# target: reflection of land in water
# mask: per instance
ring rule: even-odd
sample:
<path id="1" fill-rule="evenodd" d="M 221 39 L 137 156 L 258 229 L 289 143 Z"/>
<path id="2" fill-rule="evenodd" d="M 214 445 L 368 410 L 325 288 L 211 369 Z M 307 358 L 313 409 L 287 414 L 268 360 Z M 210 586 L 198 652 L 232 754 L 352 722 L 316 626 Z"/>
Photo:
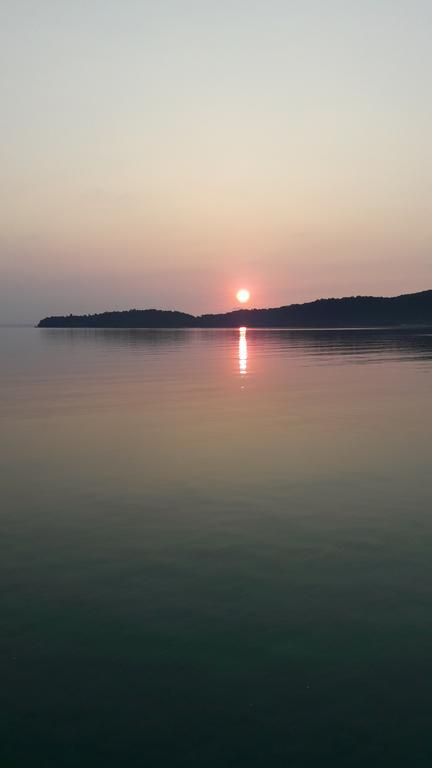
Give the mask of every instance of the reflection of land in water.
<path id="1" fill-rule="evenodd" d="M 378 360 L 381 355 L 394 356 L 400 359 L 418 357 L 424 359 L 432 359 L 432 331 L 428 329 L 387 328 L 367 329 L 309 329 L 303 330 L 291 329 L 249 329 L 243 328 L 237 329 L 42 329 L 36 331 L 47 344 L 61 345 L 90 344 L 132 349 L 144 347 L 171 346 L 179 347 L 196 342 L 208 345 L 226 343 L 227 339 L 232 339 L 233 343 L 238 345 L 239 369 L 245 372 L 247 365 L 247 357 L 253 349 L 257 354 L 282 354 L 288 351 L 297 355 L 366 357 Z M 361 359 L 357 362 L 365 362 Z"/>
<path id="2" fill-rule="evenodd" d="M 107 345 L 120 348 L 138 348 L 143 346 L 176 345 L 188 344 L 192 341 L 191 332 L 186 329 L 118 329 L 78 328 L 56 328 L 48 329 L 37 329 L 42 335 L 43 340 L 54 345 L 77 344 L 81 345 L 85 343 Z"/>
<path id="3" fill-rule="evenodd" d="M 289 348 L 297 355 L 318 356 L 350 356 L 350 362 L 356 362 L 354 358 L 359 357 L 358 362 L 365 362 L 365 356 L 368 362 L 379 361 L 380 356 L 384 356 L 388 360 L 390 356 L 402 361 L 406 355 L 410 359 L 417 357 L 424 359 L 432 359 L 432 333 L 427 329 L 369 329 L 287 330 L 283 329 L 275 331 L 263 329 L 252 332 L 248 329 L 248 337 L 250 344 L 256 340 L 263 348 L 264 355 L 266 345 L 273 355 L 277 350 L 281 353 Z"/>

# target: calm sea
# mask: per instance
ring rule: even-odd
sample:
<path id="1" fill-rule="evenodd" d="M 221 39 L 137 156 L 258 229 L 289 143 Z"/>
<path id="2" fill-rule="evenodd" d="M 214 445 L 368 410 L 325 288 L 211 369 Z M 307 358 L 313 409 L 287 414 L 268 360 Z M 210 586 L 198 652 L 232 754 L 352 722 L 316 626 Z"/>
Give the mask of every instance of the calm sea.
<path id="1" fill-rule="evenodd" d="M 0 329 L 1 585 L 0 767 L 4 768 L 318 768 L 414 768 L 432 765 L 432 336 L 425 331 L 149 330 L 48 330 L 4 328 Z"/>

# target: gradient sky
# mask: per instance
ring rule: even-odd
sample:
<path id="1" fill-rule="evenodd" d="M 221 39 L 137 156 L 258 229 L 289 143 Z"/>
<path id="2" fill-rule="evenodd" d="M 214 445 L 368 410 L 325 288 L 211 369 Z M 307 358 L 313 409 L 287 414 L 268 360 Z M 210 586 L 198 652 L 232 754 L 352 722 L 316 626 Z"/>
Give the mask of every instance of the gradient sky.
<path id="1" fill-rule="evenodd" d="M 432 100 L 432 2 L 426 0 L 99 0 L 0 0 L 1 120 L 0 322 L 33 322 L 47 314 L 152 306 L 197 312 L 226 310 L 235 305 L 235 290 L 243 284 L 251 289 L 254 306 L 273 306 L 330 295 L 391 294 L 432 288 Z"/>

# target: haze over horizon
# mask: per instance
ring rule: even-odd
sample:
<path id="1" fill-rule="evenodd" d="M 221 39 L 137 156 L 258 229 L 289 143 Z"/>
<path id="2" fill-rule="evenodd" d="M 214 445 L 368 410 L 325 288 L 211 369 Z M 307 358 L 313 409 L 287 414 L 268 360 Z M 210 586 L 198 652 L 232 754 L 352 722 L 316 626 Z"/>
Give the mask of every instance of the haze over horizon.
<path id="1" fill-rule="evenodd" d="M 227 311 L 235 307 L 235 291 L 243 285 L 251 291 L 251 306 L 272 307 L 324 297 L 362 294 L 390 296 L 430 288 L 432 152 L 431 46 L 432 5 L 424 0 L 371 2 L 301 0 L 290 2 L 168 0 L 157 3 L 107 0 L 87 2 L 3 0 L 1 34 L 2 156 L 0 242 L 0 322 L 34 322 L 47 315 L 151 307 L 198 313 Z"/>

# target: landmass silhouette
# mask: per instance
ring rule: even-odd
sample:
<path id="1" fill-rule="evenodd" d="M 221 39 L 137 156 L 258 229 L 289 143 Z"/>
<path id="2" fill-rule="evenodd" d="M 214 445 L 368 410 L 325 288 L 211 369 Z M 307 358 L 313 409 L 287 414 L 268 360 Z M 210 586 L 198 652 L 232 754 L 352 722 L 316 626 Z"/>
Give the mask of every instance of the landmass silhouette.
<path id="1" fill-rule="evenodd" d="M 242 326 L 255 327 L 263 327 L 298 328 L 398 326 L 408 325 L 425 326 L 432 326 L 432 289 L 420 292 L 392 297 L 359 296 L 321 299 L 307 303 L 287 305 L 278 308 L 242 309 L 220 314 L 206 314 L 198 316 L 177 311 L 150 309 L 131 309 L 124 311 L 109 311 L 97 314 L 56 316 L 46 317 L 38 322 L 38 328 L 230 328 Z"/>

